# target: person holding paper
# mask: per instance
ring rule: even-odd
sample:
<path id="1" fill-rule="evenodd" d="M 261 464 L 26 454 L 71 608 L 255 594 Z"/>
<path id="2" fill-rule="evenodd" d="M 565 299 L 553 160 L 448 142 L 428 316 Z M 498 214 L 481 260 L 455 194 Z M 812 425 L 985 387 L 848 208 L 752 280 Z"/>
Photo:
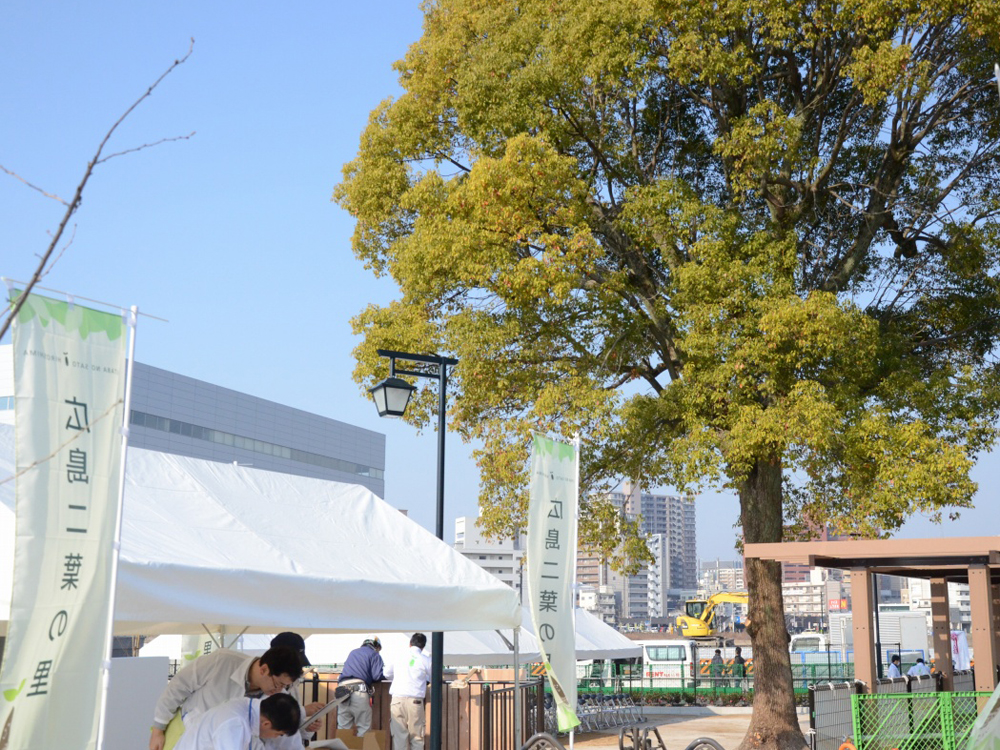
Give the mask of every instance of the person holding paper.
<path id="1" fill-rule="evenodd" d="M 431 676 L 431 659 L 422 652 L 428 638 L 422 633 L 415 633 L 410 640 L 410 648 L 406 657 L 388 666 L 385 676 L 392 679 L 389 691 L 391 696 L 390 711 L 390 728 L 393 750 L 423 750 L 425 730 L 425 703 L 426 688 Z"/>
<path id="2" fill-rule="evenodd" d="M 195 716 L 235 698 L 269 696 L 289 688 L 302 674 L 301 660 L 297 652 L 289 647 L 270 648 L 260 658 L 227 649 L 220 649 L 197 659 L 179 671 L 168 683 L 156 705 L 148 750 L 170 750 L 184 731 L 186 718 Z"/>
<path id="3" fill-rule="evenodd" d="M 261 750 L 264 741 L 296 734 L 300 723 L 300 710 L 298 702 L 289 694 L 277 693 L 263 699 L 242 697 L 230 700 L 192 718 L 189 726 L 175 746 L 176 750 Z"/>
<path id="4" fill-rule="evenodd" d="M 364 641 L 360 647 L 351 651 L 346 659 L 337 684 L 352 691 L 350 698 L 338 711 L 338 729 L 348 729 L 356 725 L 356 734 L 360 738 L 369 730 L 372 722 L 372 712 L 370 698 L 375 683 L 383 680 L 384 663 L 380 655 L 381 643 L 377 636 Z"/>

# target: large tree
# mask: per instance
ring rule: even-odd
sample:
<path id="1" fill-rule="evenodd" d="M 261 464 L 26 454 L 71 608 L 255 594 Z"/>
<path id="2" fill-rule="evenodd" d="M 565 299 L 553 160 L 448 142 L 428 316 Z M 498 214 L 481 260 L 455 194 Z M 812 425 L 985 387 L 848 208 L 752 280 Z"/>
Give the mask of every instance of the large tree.
<path id="1" fill-rule="evenodd" d="M 968 476 L 977 454 L 992 445 L 997 405 L 993 350 L 1000 331 L 998 157 L 1000 110 L 990 74 L 999 51 L 1000 4 L 992 0 L 428 0 L 423 35 L 397 65 L 404 94 L 377 107 L 334 198 L 357 219 L 353 250 L 376 274 L 391 274 L 401 289 L 400 300 L 360 312 L 357 380 L 367 385 L 385 373 L 375 348 L 444 352 L 458 357 L 449 424 L 479 445 L 484 518 L 499 535 L 523 525 L 527 447 L 531 430 L 583 434 L 584 483 L 596 488 L 623 477 L 690 488 L 714 482 L 739 493 L 743 542 L 777 542 L 791 529 L 828 525 L 871 535 L 888 534 L 916 510 L 933 515 L 969 505 L 976 488 Z M 756 691 L 753 720 L 743 747 L 792 748 L 804 745 L 795 717 L 778 565 L 747 560 Z M 597 501 L 584 501 L 584 539 L 606 542 L 617 519 Z M 437 398 L 427 391 L 409 417 L 427 425 Z"/>

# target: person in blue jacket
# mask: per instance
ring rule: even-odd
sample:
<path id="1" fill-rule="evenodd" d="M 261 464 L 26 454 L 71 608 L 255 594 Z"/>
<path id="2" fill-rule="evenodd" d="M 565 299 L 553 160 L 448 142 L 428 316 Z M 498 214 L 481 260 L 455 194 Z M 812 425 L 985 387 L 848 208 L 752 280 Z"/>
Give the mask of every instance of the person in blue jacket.
<path id="1" fill-rule="evenodd" d="M 338 686 L 342 686 L 352 691 L 350 698 L 338 708 L 338 729 L 348 729 L 356 725 L 356 734 L 360 738 L 371 728 L 372 719 L 371 696 L 374 692 L 374 684 L 384 679 L 384 664 L 380 655 L 381 643 L 377 636 L 364 640 L 362 645 L 349 653 L 338 681 Z"/>

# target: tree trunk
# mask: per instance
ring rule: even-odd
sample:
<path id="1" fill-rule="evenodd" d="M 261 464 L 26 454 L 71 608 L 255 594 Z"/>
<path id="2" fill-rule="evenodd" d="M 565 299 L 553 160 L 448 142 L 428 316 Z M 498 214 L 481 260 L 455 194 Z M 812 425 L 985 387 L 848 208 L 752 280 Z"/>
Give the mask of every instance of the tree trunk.
<path id="1" fill-rule="evenodd" d="M 796 715 L 788 645 L 789 635 L 785 624 L 781 582 L 781 566 L 778 562 L 753 559 L 745 559 L 745 575 L 749 593 L 748 624 L 753 650 L 754 688 L 753 711 L 749 728 L 738 750 L 765 748 L 769 750 L 801 750 L 807 746 Z M 758 461 L 740 490 L 741 518 L 745 543 L 781 542 L 783 533 L 781 464 Z"/>

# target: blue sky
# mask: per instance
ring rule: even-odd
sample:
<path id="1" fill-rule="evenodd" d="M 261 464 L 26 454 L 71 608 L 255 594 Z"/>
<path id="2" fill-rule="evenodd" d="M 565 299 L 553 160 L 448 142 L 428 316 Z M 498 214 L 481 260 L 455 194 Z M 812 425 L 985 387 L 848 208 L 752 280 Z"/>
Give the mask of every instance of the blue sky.
<path id="1" fill-rule="evenodd" d="M 120 128 L 107 148 L 113 152 L 196 131 L 193 138 L 113 159 L 96 170 L 75 220 L 74 239 L 43 283 L 59 290 L 142 310 L 170 321 L 141 320 L 136 349 L 139 361 L 386 433 L 387 437 L 386 499 L 432 529 L 436 440 L 431 432 L 418 435 L 408 425 L 381 419 L 351 380 L 353 346 L 349 319 L 368 303 L 386 303 L 396 292 L 390 281 L 377 280 L 352 257 L 349 241 L 353 221 L 329 199 L 343 164 L 353 157 L 370 110 L 399 90 L 392 64 L 421 33 L 421 15 L 416 2 L 347 3 L 171 2 L 58 3 L 47 0 L 8 0 L 0 6 L 0 164 L 50 192 L 68 199 L 105 131 L 195 38 L 195 51 Z M 27 280 L 65 209 L 0 173 L 0 275 Z M 985 457 L 977 468 L 980 508 L 938 528 L 918 518 L 907 524 L 901 537 L 997 534 L 993 458 Z M 705 559 L 732 557 L 737 504 L 731 495 L 709 493 L 698 500 L 698 554 Z M 467 448 L 451 435 L 447 447 L 446 536 L 450 541 L 456 515 L 475 515 L 478 475 Z"/>

